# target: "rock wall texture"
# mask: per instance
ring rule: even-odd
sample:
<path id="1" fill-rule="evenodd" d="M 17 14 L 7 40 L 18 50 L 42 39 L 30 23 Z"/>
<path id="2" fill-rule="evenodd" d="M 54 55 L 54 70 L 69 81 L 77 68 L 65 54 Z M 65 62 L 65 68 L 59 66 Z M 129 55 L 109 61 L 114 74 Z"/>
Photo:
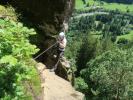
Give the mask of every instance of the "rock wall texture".
<path id="1" fill-rule="evenodd" d="M 71 86 L 70 82 L 67 81 L 59 77 L 53 73 L 51 72 L 48 71 L 50 70 L 44 69 L 47 67 L 41 63 L 38 63 L 36 66 L 39 72 L 41 72 L 41 76 L 45 79 L 44 83 L 42 80 L 42 85 L 40 86 L 44 87 L 42 89 L 43 93 L 42 93 L 43 95 L 42 100 L 84 100 L 84 95 L 81 93 L 77 91 L 75 91 L 75 89 Z"/>
<path id="2" fill-rule="evenodd" d="M 17 7 L 22 11 L 24 11 L 33 23 L 39 26 L 40 29 L 44 31 L 42 32 L 48 33 L 45 35 L 49 35 L 48 36 L 52 34 L 53 35 L 60 31 L 63 26 L 63 23 L 64 21 L 67 22 L 69 18 L 70 17 L 74 6 L 74 2 L 76 1 L 72 0 L 31 0 L 33 1 L 29 0 L 10 0 L 11 3 Z"/>
<path id="3" fill-rule="evenodd" d="M 56 38 L 59 32 L 63 29 L 65 24 L 67 27 L 67 23 L 71 15 L 74 8 L 75 0 L 6 0 L 2 0 L 4 3 L 7 2 L 15 7 L 18 11 L 22 13 L 22 15 L 28 19 L 28 21 L 32 22 L 35 27 L 39 30 L 38 34 L 34 37 L 31 38 L 32 42 L 36 44 L 40 49 L 40 51 L 38 54 L 49 47 L 56 42 Z M 45 62 L 46 66 L 50 68 L 50 67 L 54 66 L 56 60 L 53 59 L 53 56 L 56 50 L 56 46 L 54 50 L 54 48 L 49 51 L 40 57 L 39 58 L 38 60 L 44 62 Z M 60 68 L 61 70 L 59 71 L 63 73 L 61 74 L 60 72 L 60 76 L 64 78 L 66 79 L 66 76 L 61 76 L 62 75 L 67 72 L 62 68 Z M 57 74 L 59 74 L 58 71 Z"/>
<path id="4" fill-rule="evenodd" d="M 43 46 L 47 48 L 49 46 L 54 42 L 55 42 L 53 39 L 53 42 L 51 38 L 53 38 L 62 30 L 64 21 L 66 24 L 68 20 L 72 13 L 74 7 L 75 1 L 76 0 L 8 0 L 10 4 L 11 4 L 17 8 L 18 8 L 19 11 L 23 12 L 24 16 L 28 18 L 41 32 L 41 36 L 38 37 L 40 38 L 36 40 L 39 41 L 41 46 Z M 43 42 L 40 42 L 41 41 Z"/>
<path id="5" fill-rule="evenodd" d="M 35 44 L 40 48 L 40 52 L 37 55 L 49 47 L 56 42 L 56 38 L 60 31 L 64 30 L 64 26 L 68 27 L 67 26 L 67 24 L 70 17 L 74 8 L 75 0 L 0 0 L 0 4 L 10 4 L 16 8 L 16 12 L 17 11 L 22 14 L 23 18 L 26 18 L 26 21 L 23 23 L 32 22 L 33 26 L 38 30 L 38 34 L 36 36 L 32 37 L 31 38 L 31 42 Z M 45 63 L 46 66 L 50 68 L 53 67 L 57 60 L 53 58 L 53 55 L 56 54 L 57 48 L 55 45 L 55 48 L 51 49 L 46 53 L 40 57 L 39 58 L 38 60 Z M 56 72 L 57 74 L 65 79 L 67 79 L 67 73 L 63 66 L 62 67 L 60 63 L 59 65 L 60 67 Z"/>

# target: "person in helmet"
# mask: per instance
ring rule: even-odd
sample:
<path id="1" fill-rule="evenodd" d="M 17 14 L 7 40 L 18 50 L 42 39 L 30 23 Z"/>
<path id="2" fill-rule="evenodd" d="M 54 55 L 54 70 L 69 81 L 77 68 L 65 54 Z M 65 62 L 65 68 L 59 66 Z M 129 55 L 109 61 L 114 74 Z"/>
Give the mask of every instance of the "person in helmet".
<path id="1" fill-rule="evenodd" d="M 57 43 L 58 41 L 58 45 L 57 56 L 57 61 L 55 65 L 51 70 L 51 71 L 55 71 L 57 68 L 59 62 L 62 57 L 63 57 L 65 49 L 67 42 L 65 34 L 65 32 L 60 32 L 58 38 Z"/>
<path id="2" fill-rule="evenodd" d="M 62 55 L 64 53 L 67 42 L 65 35 L 65 34 L 66 33 L 63 32 L 59 33 L 58 41 L 59 45 L 59 50 L 58 50 Z"/>

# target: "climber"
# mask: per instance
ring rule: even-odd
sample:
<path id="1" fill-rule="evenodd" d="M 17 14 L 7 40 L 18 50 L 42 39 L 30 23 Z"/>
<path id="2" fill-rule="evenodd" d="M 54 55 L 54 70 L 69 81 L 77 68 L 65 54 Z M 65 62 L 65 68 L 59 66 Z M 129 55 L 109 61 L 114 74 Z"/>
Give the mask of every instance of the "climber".
<path id="1" fill-rule="evenodd" d="M 55 71 L 57 68 L 58 64 L 61 58 L 62 59 L 63 58 L 65 49 L 67 42 L 65 35 L 65 32 L 60 32 L 58 38 L 57 42 L 58 42 L 57 56 L 57 58 L 56 56 L 57 61 L 55 65 L 51 70 L 51 71 Z"/>

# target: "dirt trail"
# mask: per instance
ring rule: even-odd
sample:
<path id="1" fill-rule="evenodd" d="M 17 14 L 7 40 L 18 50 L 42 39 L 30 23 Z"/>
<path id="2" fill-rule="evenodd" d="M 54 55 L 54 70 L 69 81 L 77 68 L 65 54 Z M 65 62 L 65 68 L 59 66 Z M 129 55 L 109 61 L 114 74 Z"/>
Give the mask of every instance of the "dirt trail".
<path id="1" fill-rule="evenodd" d="M 71 86 L 70 82 L 67 81 L 63 79 L 56 75 L 55 74 L 54 72 L 49 72 L 49 70 L 45 68 L 47 67 L 41 63 L 38 63 L 37 65 L 37 69 L 42 73 L 40 75 L 42 80 L 43 94 L 44 94 L 43 96 L 43 100 L 83 100 L 83 96 L 84 96 L 82 93 L 75 91 L 73 87 Z"/>

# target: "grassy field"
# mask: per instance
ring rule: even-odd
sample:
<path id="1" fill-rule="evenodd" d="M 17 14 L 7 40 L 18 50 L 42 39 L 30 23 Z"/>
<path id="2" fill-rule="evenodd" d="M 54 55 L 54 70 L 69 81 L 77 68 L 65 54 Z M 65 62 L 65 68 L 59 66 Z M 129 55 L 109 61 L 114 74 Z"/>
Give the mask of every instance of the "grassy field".
<path id="1" fill-rule="evenodd" d="M 123 12 L 126 12 L 128 10 L 131 12 L 133 12 L 133 4 L 127 5 L 129 4 L 125 4 L 113 3 L 108 3 L 102 2 L 102 3 L 97 1 L 91 0 L 86 0 L 86 1 L 89 6 L 90 7 L 95 6 L 99 6 L 108 10 L 116 10 L 117 9 Z M 83 4 L 82 0 L 76 0 L 76 4 L 75 8 L 78 9 L 85 9 L 85 5 Z"/>
<path id="2" fill-rule="evenodd" d="M 133 29 L 129 34 L 121 35 L 122 36 L 117 36 L 117 38 L 116 43 L 120 38 L 124 38 L 128 40 L 133 40 Z"/>
<path id="3" fill-rule="evenodd" d="M 104 3 L 106 2 L 101 3 L 93 0 L 86 0 L 86 1 L 89 5 L 89 7 L 91 7 L 95 5 L 95 6 L 99 6 L 109 10 L 116 10 L 117 9 L 123 12 L 127 12 L 128 9 L 130 12 L 133 12 L 133 4 L 130 5 L 126 4 L 112 3 Z M 128 40 L 132 40 L 133 38 L 133 29 L 129 34 L 118 36 L 116 41 L 117 41 L 121 38 L 124 38 Z M 89 8 L 85 8 L 85 6 L 82 1 L 83 0 L 76 0 L 76 9 L 87 9 Z M 99 35 L 94 35 L 94 37 L 99 37 Z"/>
<path id="4" fill-rule="evenodd" d="M 121 35 L 122 36 L 117 36 L 116 42 L 117 44 L 117 41 L 121 38 L 123 38 L 127 40 L 132 41 L 133 39 L 133 29 L 129 34 Z M 91 34 L 94 38 L 98 38 L 97 39 L 101 37 L 103 35 L 97 34 Z"/>
<path id="5" fill-rule="evenodd" d="M 131 12 L 133 12 L 133 4 L 129 5 L 125 4 L 111 3 L 104 3 L 103 6 L 103 8 L 110 10 L 116 10 L 117 9 L 123 12 L 126 12 L 128 10 Z"/>
<path id="6" fill-rule="evenodd" d="M 76 0 L 76 4 L 75 7 L 76 9 L 80 9 L 84 7 L 82 0 Z"/>

